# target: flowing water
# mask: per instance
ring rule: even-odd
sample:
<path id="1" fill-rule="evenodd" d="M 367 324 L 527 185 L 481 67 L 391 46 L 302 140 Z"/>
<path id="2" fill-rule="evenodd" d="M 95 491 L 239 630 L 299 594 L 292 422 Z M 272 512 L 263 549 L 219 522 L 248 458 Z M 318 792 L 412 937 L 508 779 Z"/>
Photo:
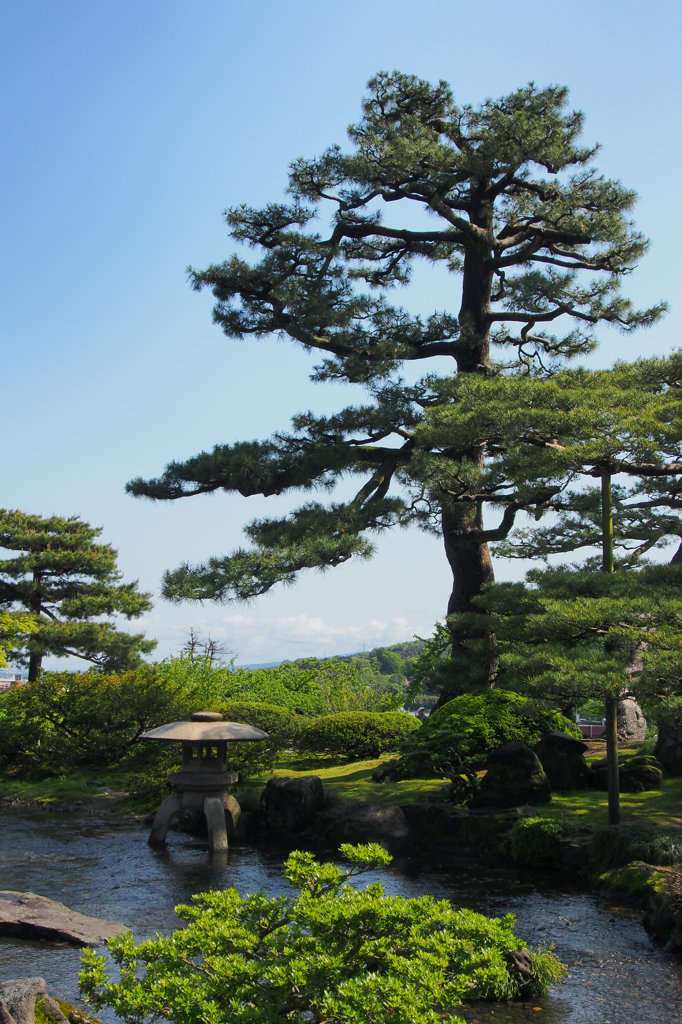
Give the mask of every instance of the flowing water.
<path id="1" fill-rule="evenodd" d="M 569 966 L 569 979 L 545 997 L 518 1004 L 471 1004 L 459 1012 L 474 1024 L 535 1021 L 545 1024 L 668 1024 L 682 1020 L 682 960 L 653 944 L 640 924 L 638 914 L 602 902 L 576 882 L 559 877 L 504 869 L 455 860 L 425 865 L 409 858 L 359 881 L 380 880 L 387 891 L 408 896 L 427 893 L 496 917 L 512 911 L 517 917 L 517 933 L 532 944 L 553 943 L 560 958 Z M 132 928 L 138 940 L 158 932 L 167 933 L 179 924 L 173 908 L 201 890 L 233 886 L 243 895 L 261 888 L 270 895 L 282 892 L 281 866 L 285 852 L 245 846 L 231 848 L 226 862 L 210 861 L 205 848 L 192 837 L 171 832 L 169 847 L 160 851 L 147 847 L 148 828 L 134 820 L 61 813 L 9 811 L 0 814 L 0 889 L 32 891 L 59 901 L 84 914 L 123 922 Z M 77 984 L 81 950 L 69 946 L 0 939 L 0 980 L 36 975 L 44 976 L 52 994 L 78 1003 Z"/>

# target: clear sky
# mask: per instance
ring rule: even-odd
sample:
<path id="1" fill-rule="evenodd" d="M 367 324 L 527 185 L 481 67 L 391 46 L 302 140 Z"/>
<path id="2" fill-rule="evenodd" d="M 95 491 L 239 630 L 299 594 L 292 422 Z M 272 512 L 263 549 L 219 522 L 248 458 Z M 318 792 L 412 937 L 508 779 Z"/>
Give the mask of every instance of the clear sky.
<path id="1" fill-rule="evenodd" d="M 607 330 L 595 364 L 668 350 L 679 343 L 678 250 L 680 231 L 680 7 L 669 0 L 574 0 L 570 3 L 439 0 L 347 0 L 343 3 L 212 0 L 4 0 L 0 5 L 0 72 L 2 104 L 0 325 L 3 351 L 2 506 L 42 514 L 80 514 L 119 549 L 121 568 L 157 594 L 163 569 L 230 551 L 242 541 L 241 526 L 253 516 L 279 513 L 297 502 L 295 498 L 266 499 L 219 495 L 156 505 L 124 496 L 124 483 L 134 476 L 156 476 L 169 460 L 186 458 L 219 442 L 266 437 L 299 410 L 331 411 L 354 400 L 351 388 L 312 385 L 306 378 L 314 359 L 283 341 L 235 343 L 211 324 L 211 297 L 190 292 L 185 269 L 225 258 L 231 250 L 221 212 L 239 201 L 259 205 L 281 198 L 289 161 L 345 140 L 346 125 L 357 118 L 364 84 L 380 68 L 450 81 L 458 101 L 478 103 L 531 81 L 569 85 L 572 103 L 587 114 L 585 139 L 602 142 L 599 169 L 640 192 L 636 220 L 654 243 L 639 272 L 627 282 L 628 291 L 641 306 L 667 297 L 673 309 L 663 324 L 629 339 Z M 294 588 L 274 591 L 248 607 L 157 603 L 142 625 L 159 640 L 160 655 L 176 649 L 187 625 L 202 626 L 237 652 L 242 663 L 345 652 L 427 634 L 445 609 L 450 580 L 438 541 L 410 531 L 382 538 L 374 561 L 307 576 Z M 445 308 L 456 298 L 455 283 L 417 275 L 413 304 Z M 501 579 L 520 574 L 521 566 L 497 565 Z"/>

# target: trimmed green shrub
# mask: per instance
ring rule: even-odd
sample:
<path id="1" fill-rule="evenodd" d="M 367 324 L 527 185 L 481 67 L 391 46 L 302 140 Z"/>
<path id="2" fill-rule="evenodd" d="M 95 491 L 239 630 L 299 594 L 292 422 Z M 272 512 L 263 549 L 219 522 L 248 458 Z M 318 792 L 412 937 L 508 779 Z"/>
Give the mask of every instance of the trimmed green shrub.
<path id="1" fill-rule="evenodd" d="M 673 866 L 682 865 L 682 829 L 657 826 L 613 825 L 597 830 L 592 837 L 590 852 L 596 868 L 602 871 L 626 865 L 633 861 L 642 861 L 652 865 Z"/>
<path id="2" fill-rule="evenodd" d="M 226 720 L 246 724 L 259 728 L 273 737 L 278 737 L 283 743 L 288 744 L 292 743 L 300 730 L 306 723 L 306 719 L 287 708 L 263 702 L 231 700 L 216 702 L 215 710 L 220 712 Z"/>
<path id="3" fill-rule="evenodd" d="M 511 691 L 499 690 L 487 690 L 483 692 L 465 694 L 457 697 L 432 713 L 418 733 L 408 736 L 400 748 L 401 758 L 391 769 L 395 777 L 414 778 L 440 776 L 448 765 L 457 766 L 460 760 L 471 768 L 484 769 L 488 751 L 517 739 L 532 747 L 548 729 L 555 729 L 580 738 L 581 734 L 577 726 L 558 712 L 541 708 L 525 697 Z"/>
<path id="4" fill-rule="evenodd" d="M 419 720 L 407 714 L 398 712 L 343 712 L 325 716 L 310 721 L 297 738 L 297 748 L 303 752 L 328 753 L 359 758 L 374 758 L 387 751 L 394 751 L 409 733 L 420 728 Z"/>
<path id="5" fill-rule="evenodd" d="M 520 866 L 541 868 L 554 866 L 559 860 L 561 848 L 560 841 L 565 834 L 565 828 L 561 823 L 540 817 L 518 819 L 512 829 L 511 852 L 513 861 Z"/>

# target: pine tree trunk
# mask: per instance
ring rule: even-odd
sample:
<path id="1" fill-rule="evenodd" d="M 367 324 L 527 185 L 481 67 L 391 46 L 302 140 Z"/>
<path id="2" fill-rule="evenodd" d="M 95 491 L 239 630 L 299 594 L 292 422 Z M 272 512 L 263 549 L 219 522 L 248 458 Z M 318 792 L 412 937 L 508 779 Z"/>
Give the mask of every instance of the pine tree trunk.
<path id="1" fill-rule="evenodd" d="M 33 591 L 30 597 L 30 607 L 31 611 L 36 617 L 40 617 L 42 601 L 41 588 L 41 573 L 38 571 L 33 571 Z M 28 681 L 31 682 L 37 679 L 41 669 L 42 659 L 42 655 L 31 653 L 29 660 L 29 666 Z"/>
<path id="2" fill-rule="evenodd" d="M 492 233 L 487 213 L 480 216 L 471 216 L 472 221 L 488 232 L 488 238 L 466 253 L 463 270 L 462 297 L 459 319 L 461 333 L 457 348 L 457 373 L 475 373 L 486 374 L 490 368 L 490 323 L 492 282 L 493 276 L 490 264 L 492 253 Z M 478 538 L 483 528 L 483 507 L 481 502 L 467 506 L 462 504 L 442 510 L 442 527 L 446 556 L 452 572 L 453 586 L 447 609 L 448 616 L 469 611 L 472 607 L 471 600 L 479 594 L 484 584 L 495 581 L 492 561 L 487 544 L 482 544 Z M 443 690 L 437 705 L 441 706 L 460 692 L 454 679 L 452 686 Z M 484 447 L 467 452 L 468 457 L 482 466 L 485 454 Z M 493 663 L 481 666 L 480 675 L 481 683 L 485 685 L 494 668 Z M 462 639 L 453 631 L 452 642 L 452 656 L 456 657 L 461 648 Z"/>

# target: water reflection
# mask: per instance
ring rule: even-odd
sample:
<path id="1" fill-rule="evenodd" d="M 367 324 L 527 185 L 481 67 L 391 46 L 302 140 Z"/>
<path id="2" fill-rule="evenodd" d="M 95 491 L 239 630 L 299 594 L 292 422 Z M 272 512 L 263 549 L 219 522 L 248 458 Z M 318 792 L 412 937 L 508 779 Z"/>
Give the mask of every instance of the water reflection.
<path id="1" fill-rule="evenodd" d="M 523 1004 L 473 1004 L 461 1013 L 472 1023 L 537 1021 L 550 1024 L 665 1024 L 682 1019 L 682 967 L 679 959 L 653 946 L 633 912 L 603 904 L 576 884 L 551 876 L 543 877 L 452 860 L 426 866 L 410 858 L 366 878 L 381 880 L 388 892 L 416 895 L 428 893 L 497 917 L 511 911 L 517 915 L 517 931 L 532 944 L 554 943 L 559 957 L 569 965 L 569 980 L 546 997 Z M 244 894 L 260 888 L 273 895 L 282 891 L 281 868 L 284 851 L 234 847 L 227 858 L 208 857 L 204 846 L 187 836 L 171 833 L 170 847 L 158 851 L 147 846 L 147 828 L 133 821 L 36 812 L 5 812 L 0 815 L 0 888 L 37 892 L 85 914 L 122 921 L 133 928 L 137 940 L 177 927 L 179 920 L 172 909 L 198 891 L 233 886 Z M 69 946 L 0 939 L 0 980 L 29 975 L 44 975 L 52 993 L 76 1002 L 80 951 Z"/>

